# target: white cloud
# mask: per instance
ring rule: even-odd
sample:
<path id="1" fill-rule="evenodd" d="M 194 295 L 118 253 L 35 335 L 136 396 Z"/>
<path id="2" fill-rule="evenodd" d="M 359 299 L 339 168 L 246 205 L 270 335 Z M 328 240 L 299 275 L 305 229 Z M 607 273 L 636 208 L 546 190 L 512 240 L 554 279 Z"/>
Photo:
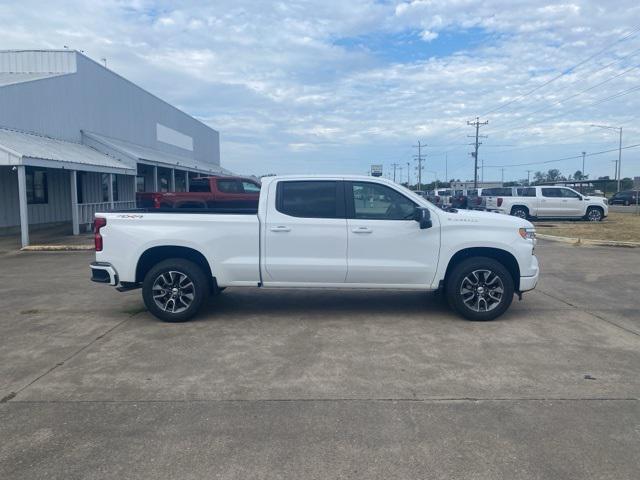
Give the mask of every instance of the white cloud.
<path id="1" fill-rule="evenodd" d="M 423 0 L 382 2 L 373 0 L 322 0 L 266 2 L 221 0 L 213 3 L 139 0 L 40 2 L 27 0 L 3 5 L 0 22 L 13 28 L 0 31 L 2 48 L 59 48 L 64 45 L 83 50 L 95 60 L 105 56 L 113 69 L 221 131 L 223 161 L 227 167 L 250 173 L 343 170 L 363 173 L 369 163 L 410 160 L 411 146 L 419 136 L 430 145 L 467 144 L 467 120 L 515 99 L 632 30 L 634 18 L 640 18 L 640 5 L 634 0 L 618 1 L 614 10 L 595 0 L 545 4 L 532 0 Z M 604 132 L 592 132 L 585 125 L 596 123 L 623 124 L 630 144 L 640 133 L 632 120 L 640 107 L 638 96 L 631 95 L 590 108 L 590 103 L 638 84 L 640 76 L 637 70 L 554 107 L 553 103 L 619 73 L 639 61 L 640 55 L 595 71 L 640 47 L 640 38 L 634 36 L 545 88 L 489 115 L 488 137 L 481 153 L 491 160 L 516 163 L 538 157 L 540 153 L 525 149 L 500 155 L 491 145 L 562 143 L 567 147 L 553 146 L 544 155 L 566 156 L 569 149 L 580 151 L 586 143 L 602 145 L 610 141 Z M 467 147 L 434 148 L 431 168 L 444 171 L 444 151 L 449 150 L 449 171 L 459 178 L 470 177 Z M 640 168 L 636 153 L 628 150 L 628 165 Z M 361 39 L 362 47 L 349 47 L 351 39 Z M 579 106 L 578 111 L 555 117 Z M 549 109 L 532 116 L 542 106 Z"/>

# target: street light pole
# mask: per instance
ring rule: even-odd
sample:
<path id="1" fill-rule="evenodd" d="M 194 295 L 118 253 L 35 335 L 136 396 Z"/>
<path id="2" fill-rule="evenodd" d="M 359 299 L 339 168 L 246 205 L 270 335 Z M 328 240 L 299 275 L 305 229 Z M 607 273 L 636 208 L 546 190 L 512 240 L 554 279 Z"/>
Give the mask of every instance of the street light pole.
<path id="1" fill-rule="evenodd" d="M 622 142 L 622 133 L 623 127 L 616 127 L 604 125 L 591 124 L 590 126 L 593 127 L 606 129 L 617 130 L 619 133 L 619 153 L 617 162 L 615 175 L 617 182 L 617 191 L 620 191 L 621 183 L 621 164 Z"/>
<path id="2" fill-rule="evenodd" d="M 618 180 L 617 185 L 617 190 L 620 191 L 621 187 L 621 162 L 622 140 L 622 127 L 619 127 L 619 153 L 617 166 L 618 170 L 618 174 L 617 176 Z"/>

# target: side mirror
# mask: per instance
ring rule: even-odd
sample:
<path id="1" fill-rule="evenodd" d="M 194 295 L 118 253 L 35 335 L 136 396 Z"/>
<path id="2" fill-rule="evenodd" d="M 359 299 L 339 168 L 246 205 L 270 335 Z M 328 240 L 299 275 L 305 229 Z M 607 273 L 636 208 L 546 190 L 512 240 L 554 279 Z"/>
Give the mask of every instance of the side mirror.
<path id="1" fill-rule="evenodd" d="M 423 207 L 417 207 L 414 214 L 414 220 L 418 222 L 420 229 L 424 229 L 431 228 L 433 224 L 430 217 L 430 209 Z"/>

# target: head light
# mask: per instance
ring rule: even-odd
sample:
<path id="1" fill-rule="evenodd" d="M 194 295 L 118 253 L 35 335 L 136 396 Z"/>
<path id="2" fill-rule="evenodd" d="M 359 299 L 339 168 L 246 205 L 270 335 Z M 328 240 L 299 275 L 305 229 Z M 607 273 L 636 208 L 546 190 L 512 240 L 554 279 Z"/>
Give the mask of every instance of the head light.
<path id="1" fill-rule="evenodd" d="M 522 238 L 526 240 L 530 240 L 535 241 L 536 236 L 535 233 L 535 228 L 519 228 L 519 233 Z"/>

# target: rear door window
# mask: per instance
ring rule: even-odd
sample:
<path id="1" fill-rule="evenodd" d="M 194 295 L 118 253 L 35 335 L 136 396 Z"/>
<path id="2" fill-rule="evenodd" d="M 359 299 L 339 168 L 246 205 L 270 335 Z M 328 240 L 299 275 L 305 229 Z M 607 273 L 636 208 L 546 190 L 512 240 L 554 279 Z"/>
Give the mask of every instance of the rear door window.
<path id="1" fill-rule="evenodd" d="M 237 180 L 233 179 L 217 179 L 217 187 L 220 192 L 227 193 L 243 193 L 242 187 L 241 183 Z"/>
<path id="2" fill-rule="evenodd" d="M 535 197 L 536 193 L 535 188 L 531 187 L 527 187 L 523 188 L 518 188 L 517 190 L 517 194 L 518 196 L 527 197 Z"/>
<path id="3" fill-rule="evenodd" d="M 559 198 L 562 196 L 559 188 L 541 188 L 542 196 L 548 198 Z"/>
<path id="4" fill-rule="evenodd" d="M 210 192 L 210 184 L 209 179 L 194 179 L 190 180 L 189 187 L 190 192 Z"/>
<path id="5" fill-rule="evenodd" d="M 312 218 L 344 218 L 344 198 L 342 193 L 343 187 L 342 182 L 334 181 L 282 181 L 277 185 L 276 204 L 276 209 L 283 214 L 295 217 Z"/>

